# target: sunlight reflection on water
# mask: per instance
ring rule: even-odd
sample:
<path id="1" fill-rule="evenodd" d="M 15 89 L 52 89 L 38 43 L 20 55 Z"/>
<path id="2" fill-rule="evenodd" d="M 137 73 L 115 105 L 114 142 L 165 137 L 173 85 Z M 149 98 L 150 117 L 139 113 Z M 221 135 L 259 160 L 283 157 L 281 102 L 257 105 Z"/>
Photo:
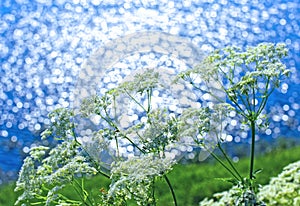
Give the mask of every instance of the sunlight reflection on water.
<path id="1" fill-rule="evenodd" d="M 293 73 L 286 83 L 271 96 L 268 109 L 271 113 L 271 121 L 270 128 L 264 132 L 266 137 L 275 138 L 282 135 L 291 136 L 298 136 L 300 131 L 299 120 L 299 81 L 300 21 L 300 6 L 296 0 L 287 2 L 282 0 L 272 2 L 250 1 L 216 1 L 212 0 L 196 1 L 177 1 L 173 2 L 152 0 L 142 1 L 76 0 L 55 0 L 51 1 L 37 0 L 33 1 L 25 0 L 2 0 L 0 4 L 0 75 L 1 80 L 0 87 L 0 142 L 3 146 L 0 153 L 0 168 L 7 170 L 13 170 L 20 165 L 20 157 L 15 157 L 23 147 L 25 153 L 36 138 L 37 134 L 49 124 L 47 114 L 54 109 L 60 107 L 70 107 L 74 101 L 73 90 L 83 63 L 95 51 L 110 41 L 127 35 L 145 31 L 158 31 L 187 38 L 202 51 L 206 53 L 220 47 L 231 44 L 242 45 L 253 45 L 263 41 L 278 42 L 285 42 L 290 49 L 290 57 L 285 61 Z M 237 142 L 247 142 L 245 132 L 228 139 Z M 236 126 L 236 122 L 231 121 L 232 129 Z M 123 60 L 123 64 L 133 64 Z"/>

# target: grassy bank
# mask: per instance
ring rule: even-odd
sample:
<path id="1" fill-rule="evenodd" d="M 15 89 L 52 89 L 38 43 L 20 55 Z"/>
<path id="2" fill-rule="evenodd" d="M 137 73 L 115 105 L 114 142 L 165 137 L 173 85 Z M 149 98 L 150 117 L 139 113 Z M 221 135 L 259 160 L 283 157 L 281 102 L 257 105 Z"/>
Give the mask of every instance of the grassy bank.
<path id="1" fill-rule="evenodd" d="M 230 184 L 219 179 L 229 177 L 228 172 L 218 164 L 214 163 L 205 163 L 197 163 L 180 165 L 176 165 L 173 171 L 168 176 L 174 188 L 178 201 L 178 205 L 190 206 L 197 205 L 199 201 L 206 197 L 211 197 L 213 193 L 225 190 L 231 187 Z M 283 150 L 275 150 L 262 156 L 257 157 L 255 164 L 256 169 L 260 168 L 264 170 L 258 177 L 258 182 L 262 184 L 267 184 L 271 176 L 275 176 L 280 173 L 283 167 L 292 162 L 299 160 L 300 154 L 300 146 Z M 10 184 L 11 185 L 5 185 L 0 187 L 0 205 L 7 206 L 13 205 L 18 195 L 13 191 L 14 185 Z M 162 180 L 157 183 L 156 194 L 158 198 L 158 205 L 163 205 L 165 206 L 172 205 L 172 199 L 168 188 L 165 182 Z M 109 180 L 99 176 L 86 181 L 86 190 L 91 192 L 96 200 L 100 188 L 109 186 Z M 237 164 L 237 166 L 244 176 L 248 175 L 249 162 L 247 158 L 242 158 Z M 64 192 L 70 196 L 74 196 L 74 191 L 70 187 Z"/>

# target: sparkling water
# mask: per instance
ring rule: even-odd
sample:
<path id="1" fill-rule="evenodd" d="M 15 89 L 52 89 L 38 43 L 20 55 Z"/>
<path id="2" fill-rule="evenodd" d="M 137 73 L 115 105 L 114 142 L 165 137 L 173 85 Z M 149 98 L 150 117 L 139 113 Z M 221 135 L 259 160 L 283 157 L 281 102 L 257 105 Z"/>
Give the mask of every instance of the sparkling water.
<path id="1" fill-rule="evenodd" d="M 183 38 L 192 46 L 200 50 L 202 56 L 213 50 L 228 45 L 236 45 L 240 46 L 253 45 L 262 42 L 285 42 L 290 50 L 290 56 L 284 61 L 293 74 L 271 97 L 267 110 L 271 113 L 270 126 L 261 137 L 274 138 L 281 136 L 292 137 L 299 136 L 300 127 L 299 122 L 300 95 L 299 90 L 300 46 L 300 5 L 298 0 L 287 1 L 283 0 L 265 1 L 249 0 L 201 0 L 195 1 L 187 0 L 183 1 L 155 0 L 45 0 L 1 0 L 0 5 L 0 109 L 0 171 L 9 172 L 11 177 L 19 168 L 22 162 L 22 155 L 26 154 L 34 142 L 39 139 L 38 134 L 49 124 L 48 113 L 56 108 L 63 107 L 72 107 L 76 97 L 73 92 L 78 84 L 78 77 L 85 63 L 93 57 L 109 51 L 113 54 L 119 49 L 123 50 L 133 44 L 131 39 L 119 48 L 112 43 L 131 35 L 139 39 L 138 33 L 154 32 Z M 134 52 L 125 53 L 109 65 L 112 68 L 119 69 L 119 73 L 112 69 L 109 76 L 96 89 L 110 88 L 115 86 L 118 81 L 131 74 L 133 68 L 160 66 L 177 68 L 186 67 L 186 63 L 182 63 L 182 55 L 170 55 L 175 52 L 156 41 L 155 45 L 165 48 L 165 52 L 161 53 L 154 49 L 146 50 L 141 46 Z M 237 136 L 227 136 L 226 141 L 247 142 L 247 133 Z M 234 119 L 231 123 L 233 129 L 237 123 Z M 142 39 L 148 43 L 154 41 Z"/>

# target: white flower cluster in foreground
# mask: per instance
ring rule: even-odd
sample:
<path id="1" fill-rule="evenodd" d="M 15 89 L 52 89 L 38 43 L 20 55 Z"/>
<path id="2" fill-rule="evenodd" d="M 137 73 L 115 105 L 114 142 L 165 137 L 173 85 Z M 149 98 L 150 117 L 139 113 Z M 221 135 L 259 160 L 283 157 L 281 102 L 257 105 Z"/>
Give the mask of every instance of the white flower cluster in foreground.
<path id="1" fill-rule="evenodd" d="M 61 203 L 71 203 L 63 200 L 63 196 L 57 193 L 57 191 L 63 188 L 68 183 L 73 180 L 76 175 L 93 175 L 97 173 L 97 170 L 90 165 L 85 157 L 81 155 L 74 141 L 65 141 L 50 150 L 50 148 L 42 146 L 32 148 L 29 155 L 25 160 L 20 172 L 18 181 L 16 183 L 15 191 L 24 191 L 18 198 L 16 204 L 23 203 L 22 205 L 27 205 L 24 203 L 31 199 L 36 199 L 36 203 L 39 204 L 51 205 Z"/>
<path id="2" fill-rule="evenodd" d="M 278 175 L 278 176 L 271 179 L 270 184 L 263 187 L 262 188 L 259 194 L 259 198 L 263 200 L 267 205 L 283 205 L 296 206 L 300 205 L 300 161 L 290 164 L 283 169 L 283 172 Z"/>
<path id="3" fill-rule="evenodd" d="M 114 205 L 120 198 L 126 200 L 131 199 L 135 199 L 138 205 L 146 205 L 150 203 L 154 203 L 155 201 L 152 194 L 152 188 L 156 177 L 161 177 L 165 174 L 172 169 L 172 167 L 176 162 L 170 158 L 166 157 L 159 157 L 152 154 L 146 154 L 139 157 L 132 157 L 125 161 L 114 162 L 112 166 L 111 175 L 111 180 L 112 180 L 108 194 L 109 199 L 114 199 Z"/>
<path id="4" fill-rule="evenodd" d="M 258 194 L 257 193 L 258 200 L 263 201 L 266 205 L 271 206 L 296 206 L 300 205 L 300 161 L 287 165 L 283 170 L 277 177 L 273 177 L 268 185 L 263 186 Z M 237 205 L 237 195 L 239 191 L 238 187 L 234 186 L 230 190 L 219 193 L 214 194 L 213 199 L 206 198 L 198 204 L 201 206 L 232 206 Z"/>

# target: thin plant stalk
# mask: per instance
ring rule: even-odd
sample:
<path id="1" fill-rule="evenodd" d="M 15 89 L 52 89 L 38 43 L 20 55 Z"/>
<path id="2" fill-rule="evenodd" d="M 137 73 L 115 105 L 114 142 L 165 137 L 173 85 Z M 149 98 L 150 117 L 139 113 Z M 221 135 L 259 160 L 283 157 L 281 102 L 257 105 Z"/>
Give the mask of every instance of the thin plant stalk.
<path id="1" fill-rule="evenodd" d="M 222 161 L 217 155 L 210 151 L 209 151 L 210 153 L 213 157 L 214 158 L 229 172 L 238 182 L 239 180 L 239 179 L 237 175 Z"/>
<path id="2" fill-rule="evenodd" d="M 155 181 L 153 177 L 152 183 L 153 187 L 152 185 L 152 192 L 153 204 L 156 205 L 155 191 Z"/>
<path id="3" fill-rule="evenodd" d="M 243 178 L 242 177 L 236 168 L 233 164 L 231 160 L 230 160 L 228 156 L 221 146 L 221 145 L 222 144 L 218 143 L 218 147 L 229 164 L 234 171 L 238 176 L 241 181 L 243 181 Z"/>
<path id="4" fill-rule="evenodd" d="M 88 206 L 88 202 L 87 204 L 86 199 L 82 193 L 81 195 L 81 193 L 77 188 L 75 184 L 74 186 L 74 181 L 77 185 L 81 186 L 80 185 L 74 178 L 72 182 L 71 180 L 71 183 L 76 193 L 77 193 L 81 200 L 83 204 Z M 82 188 L 81 189 L 82 191 Z"/>
<path id="5" fill-rule="evenodd" d="M 250 165 L 249 178 L 252 179 L 253 179 L 254 162 L 255 144 L 255 121 L 253 120 L 250 121 L 251 131 L 251 150 Z"/>
<path id="6" fill-rule="evenodd" d="M 163 176 L 167 183 L 171 192 L 174 203 L 174 206 L 178 206 L 176 196 L 174 190 L 170 181 L 166 175 Z"/>

